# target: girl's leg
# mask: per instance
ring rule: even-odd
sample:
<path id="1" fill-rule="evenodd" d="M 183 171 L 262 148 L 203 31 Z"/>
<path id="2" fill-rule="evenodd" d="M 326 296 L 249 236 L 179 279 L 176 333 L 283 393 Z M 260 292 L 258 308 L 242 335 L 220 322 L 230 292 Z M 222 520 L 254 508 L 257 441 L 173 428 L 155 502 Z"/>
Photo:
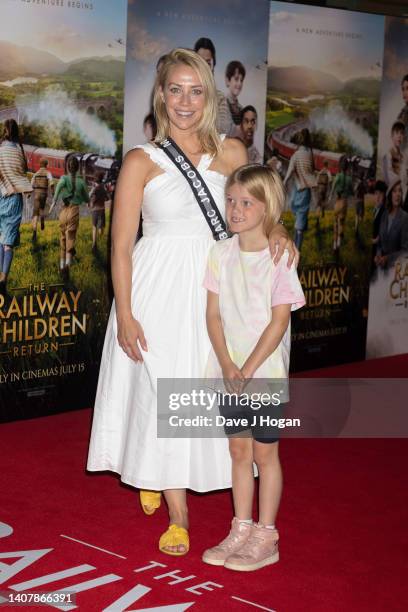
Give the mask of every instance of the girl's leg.
<path id="1" fill-rule="evenodd" d="M 252 518 L 253 499 L 254 491 L 253 458 L 253 439 L 252 438 L 229 438 L 229 448 L 232 461 L 232 487 L 235 515 L 239 519 L 244 520 L 248 520 Z"/>
<path id="2" fill-rule="evenodd" d="M 92 226 L 92 247 L 93 249 L 96 245 L 97 239 L 97 228 L 96 226 Z"/>
<path id="3" fill-rule="evenodd" d="M 259 442 L 254 440 L 254 460 L 257 465 L 259 473 L 259 524 L 266 526 L 271 526 L 275 524 L 276 517 L 281 497 L 282 489 L 282 473 L 278 451 L 278 442 L 271 443 Z"/>
<path id="4" fill-rule="evenodd" d="M 296 248 L 300 251 L 301 249 L 302 244 L 303 240 L 303 231 L 301 230 L 295 230 L 295 236 L 294 240 Z"/>
<path id="5" fill-rule="evenodd" d="M 3 272 L 4 251 L 4 246 L 1 242 L 0 245 L 0 282 L 3 282 L 5 277 L 4 273 Z"/>
<path id="6" fill-rule="evenodd" d="M 253 526 L 252 523 L 252 513 L 254 486 L 253 465 L 253 438 L 235 438 L 229 437 L 229 447 L 232 460 L 232 486 L 235 515 L 231 524 L 231 529 L 228 535 L 217 545 L 205 551 L 202 558 L 205 563 L 218 566 L 223 566 L 231 555 L 235 554 L 244 546 L 251 534 Z"/>
<path id="7" fill-rule="evenodd" d="M 166 500 L 168 507 L 170 524 L 175 524 L 188 530 L 189 525 L 188 520 L 188 513 L 186 493 L 186 489 L 169 489 L 164 491 L 164 496 Z M 181 544 L 177 546 L 164 547 L 173 552 L 183 552 L 187 549 Z"/>
<path id="8" fill-rule="evenodd" d="M 66 230 L 66 266 L 70 266 L 72 264 L 73 258 L 75 254 L 75 248 L 77 231 L 79 226 L 79 210 L 78 206 L 70 206 L 68 209 L 68 218 Z"/>
<path id="9" fill-rule="evenodd" d="M 62 209 L 59 217 L 60 239 L 60 270 L 64 270 L 66 263 L 66 208 Z"/>
<path id="10" fill-rule="evenodd" d="M 252 571 L 277 562 L 279 558 L 278 542 L 279 538 L 278 532 L 275 527 L 275 520 L 281 495 L 282 485 L 282 476 L 278 454 L 278 442 L 260 442 L 255 439 L 253 443 L 253 452 L 254 460 L 258 467 L 259 475 L 259 523 L 253 525 L 248 538 L 242 546 L 225 560 L 224 564 L 226 568 L 238 571 Z"/>
<path id="11" fill-rule="evenodd" d="M 3 250 L 4 248 L 3 256 L 2 271 L 1 269 L 2 275 L 1 280 L 6 281 L 9 273 L 14 253 L 13 247 L 8 245 L 4 245 Z"/>

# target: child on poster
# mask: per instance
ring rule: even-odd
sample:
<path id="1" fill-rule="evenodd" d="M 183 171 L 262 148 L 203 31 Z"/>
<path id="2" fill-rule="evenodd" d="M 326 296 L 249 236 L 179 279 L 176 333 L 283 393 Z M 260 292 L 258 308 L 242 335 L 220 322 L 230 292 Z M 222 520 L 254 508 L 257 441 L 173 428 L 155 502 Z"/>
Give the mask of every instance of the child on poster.
<path id="1" fill-rule="evenodd" d="M 91 208 L 92 222 L 92 251 L 95 255 L 97 251 L 97 239 L 102 237 L 105 227 L 106 222 L 105 215 L 105 204 L 109 199 L 109 195 L 103 183 L 104 173 L 99 173 L 96 178 L 96 182 L 89 195 L 89 207 Z"/>
<path id="2" fill-rule="evenodd" d="M 402 146 L 404 141 L 405 133 L 405 124 L 401 121 L 397 121 L 392 125 L 391 132 L 391 141 L 392 145 L 388 152 L 383 156 L 383 172 L 384 180 L 388 186 L 400 178 L 403 162 Z"/>
<path id="3" fill-rule="evenodd" d="M 403 100 L 405 104 L 398 115 L 397 120 L 403 123 L 405 127 L 408 127 L 408 74 L 403 76 L 401 83 L 401 91 Z"/>
<path id="4" fill-rule="evenodd" d="M 40 224 L 41 230 L 45 230 L 45 209 L 49 191 L 52 195 L 53 185 L 53 176 L 48 170 L 48 160 L 44 158 L 40 160 L 40 169 L 32 176 L 31 185 L 33 188 L 33 201 L 32 224 L 33 232 L 31 241 L 36 242 L 37 238 L 37 233 L 38 219 L 40 219 Z"/>
<path id="5" fill-rule="evenodd" d="M 209 564 L 222 566 L 239 571 L 252 571 L 278 561 L 278 533 L 275 524 L 282 488 L 282 477 L 278 451 L 278 441 L 261 421 L 260 417 L 274 416 L 274 408 L 270 403 L 257 410 L 254 424 L 254 407 L 249 406 L 243 411 L 239 396 L 245 383 L 254 378 L 287 379 L 289 367 L 290 339 L 290 312 L 306 304 L 295 267 L 287 268 L 287 256 L 275 265 L 272 261 L 268 245 L 269 233 L 279 220 L 284 205 L 285 193 L 280 177 L 267 167 L 251 164 L 237 169 L 229 178 L 226 185 L 226 218 L 231 231 L 235 234 L 231 239 L 215 243 L 210 253 L 204 283 L 207 293 L 207 326 L 213 350 L 209 358 L 206 375 L 212 378 L 223 378 L 228 390 L 237 389 L 237 403 L 229 406 L 240 415 L 245 414 L 246 419 L 235 427 L 226 428 L 232 460 L 232 483 L 235 515 L 229 535 L 218 545 L 204 552 L 203 561 Z M 259 470 L 259 523 L 252 523 L 252 513 L 254 488 L 253 465 L 254 460 Z M 249 423 L 253 437 L 247 437 Z M 245 437 L 235 437 L 243 431 Z"/>
<path id="6" fill-rule="evenodd" d="M 240 62 L 236 60 L 229 62 L 226 68 L 225 76 L 226 86 L 228 90 L 227 99 L 228 104 L 231 114 L 235 126 L 239 126 L 241 122 L 241 112 L 243 107 L 239 102 L 238 97 L 242 90 L 246 72 L 244 65 Z"/>

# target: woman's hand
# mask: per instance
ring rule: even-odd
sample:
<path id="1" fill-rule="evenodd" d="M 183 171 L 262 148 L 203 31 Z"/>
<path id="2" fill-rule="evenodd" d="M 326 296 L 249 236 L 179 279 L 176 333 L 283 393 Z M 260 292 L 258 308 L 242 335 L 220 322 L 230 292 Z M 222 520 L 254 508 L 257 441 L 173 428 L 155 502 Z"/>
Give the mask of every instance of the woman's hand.
<path id="1" fill-rule="evenodd" d="M 229 393 L 240 393 L 242 386 L 245 381 L 245 379 L 240 369 L 231 361 L 222 367 L 222 371 L 224 382 L 226 388 Z"/>
<path id="2" fill-rule="evenodd" d="M 269 237 L 269 246 L 272 258 L 274 263 L 277 264 L 281 258 L 286 248 L 289 253 L 287 266 L 289 269 L 294 261 L 297 268 L 298 265 L 300 254 L 293 241 L 289 237 L 287 230 L 282 224 L 277 224 L 272 230 Z"/>
<path id="3" fill-rule="evenodd" d="M 117 336 L 119 344 L 128 357 L 136 362 L 143 362 L 143 357 L 141 352 L 139 346 L 145 351 L 147 351 L 147 344 L 142 327 L 139 322 L 131 316 L 129 318 L 118 320 L 118 332 Z"/>

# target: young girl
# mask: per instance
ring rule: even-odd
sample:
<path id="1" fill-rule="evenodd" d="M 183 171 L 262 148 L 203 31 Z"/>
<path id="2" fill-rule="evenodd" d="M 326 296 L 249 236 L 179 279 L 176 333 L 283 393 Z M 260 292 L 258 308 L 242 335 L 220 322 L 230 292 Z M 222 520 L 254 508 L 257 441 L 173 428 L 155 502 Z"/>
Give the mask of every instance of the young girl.
<path id="1" fill-rule="evenodd" d="M 232 239 L 216 243 L 210 252 L 204 284 L 207 291 L 207 326 L 213 349 L 208 364 L 207 375 L 224 379 L 227 388 L 242 391 L 244 383 L 253 378 L 286 379 L 288 375 L 290 344 L 290 312 L 304 305 L 305 299 L 294 267 L 287 269 L 287 254 L 275 265 L 272 261 L 268 247 L 268 235 L 279 220 L 285 199 L 284 189 L 279 175 L 265 166 L 247 165 L 237 169 L 226 182 L 226 215 L 229 226 L 234 235 Z M 278 533 L 274 525 L 282 489 L 282 479 L 277 439 L 268 437 L 259 425 L 251 429 L 253 437 L 229 437 L 229 444 L 232 461 L 232 485 L 235 515 L 230 533 L 219 545 L 204 552 L 203 561 L 213 565 L 220 565 L 240 571 L 251 571 L 278 561 Z M 254 489 L 253 462 L 257 465 L 259 476 L 259 523 L 252 523 L 252 513 Z M 264 416 L 271 412 L 272 406 L 256 411 Z"/>
<path id="2" fill-rule="evenodd" d="M 32 188 L 26 176 L 27 166 L 25 155 L 20 139 L 18 123 L 13 119 L 5 119 L 3 136 L 0 142 L 0 294 L 5 295 L 7 282 L 14 253 L 14 247 L 19 244 L 19 230 L 22 218 L 23 208 L 23 194 L 31 192 Z"/>

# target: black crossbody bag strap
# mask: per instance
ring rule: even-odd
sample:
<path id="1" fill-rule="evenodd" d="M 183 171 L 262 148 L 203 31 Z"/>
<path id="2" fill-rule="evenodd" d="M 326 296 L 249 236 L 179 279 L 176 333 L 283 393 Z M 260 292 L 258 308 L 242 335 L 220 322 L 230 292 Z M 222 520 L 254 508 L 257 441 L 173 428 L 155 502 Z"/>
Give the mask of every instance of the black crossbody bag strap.
<path id="1" fill-rule="evenodd" d="M 204 180 L 198 171 L 185 154 L 171 138 L 167 138 L 158 145 L 175 165 L 179 170 L 188 182 L 196 200 L 212 232 L 214 239 L 218 241 L 228 238 L 229 236 L 225 223 L 220 213 L 213 197 Z"/>

